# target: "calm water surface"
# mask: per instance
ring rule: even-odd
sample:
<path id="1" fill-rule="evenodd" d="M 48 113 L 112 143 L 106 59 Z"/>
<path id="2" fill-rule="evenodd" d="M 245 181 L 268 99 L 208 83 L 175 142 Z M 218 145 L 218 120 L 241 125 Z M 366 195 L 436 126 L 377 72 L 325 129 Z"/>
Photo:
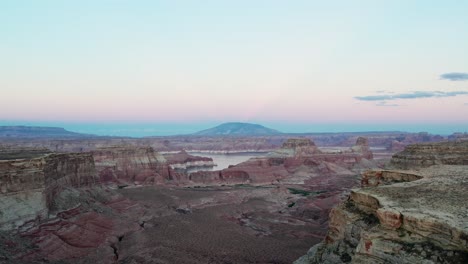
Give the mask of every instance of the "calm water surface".
<path id="1" fill-rule="evenodd" d="M 221 170 L 229 167 L 229 165 L 235 165 L 240 163 L 246 161 L 251 158 L 256 157 L 266 156 L 268 152 L 254 152 L 240 153 L 220 154 L 206 153 L 194 152 L 190 152 L 191 156 L 192 155 L 207 157 L 212 158 L 214 162 L 217 166 L 210 168 L 193 168 L 186 171 L 189 173 L 205 170 L 203 171 Z"/>

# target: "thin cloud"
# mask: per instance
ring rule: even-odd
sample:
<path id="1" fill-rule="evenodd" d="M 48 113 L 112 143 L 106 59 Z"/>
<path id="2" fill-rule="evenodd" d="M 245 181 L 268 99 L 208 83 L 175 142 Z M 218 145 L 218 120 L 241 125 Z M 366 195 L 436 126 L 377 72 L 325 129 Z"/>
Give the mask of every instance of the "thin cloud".
<path id="1" fill-rule="evenodd" d="M 381 101 L 383 102 L 379 102 L 375 105 L 377 106 L 392 107 L 396 107 L 400 105 L 396 104 L 390 104 L 385 101 Z"/>
<path id="2" fill-rule="evenodd" d="M 467 81 L 468 79 L 468 73 L 453 72 L 451 73 L 445 73 L 440 75 L 440 78 L 445 80 L 456 81 Z"/>
<path id="3" fill-rule="evenodd" d="M 378 94 L 394 94 L 394 92 L 385 90 L 379 90 L 375 92 Z"/>
<path id="4" fill-rule="evenodd" d="M 362 96 L 358 96 L 353 98 L 362 101 L 383 101 L 403 99 L 410 99 L 427 98 L 431 98 L 435 97 L 438 98 L 447 97 L 451 97 L 461 95 L 468 95 L 468 91 L 458 91 L 448 92 L 434 91 L 430 92 L 420 91 L 415 91 L 415 92 L 396 94 L 384 94 L 380 95 Z"/>

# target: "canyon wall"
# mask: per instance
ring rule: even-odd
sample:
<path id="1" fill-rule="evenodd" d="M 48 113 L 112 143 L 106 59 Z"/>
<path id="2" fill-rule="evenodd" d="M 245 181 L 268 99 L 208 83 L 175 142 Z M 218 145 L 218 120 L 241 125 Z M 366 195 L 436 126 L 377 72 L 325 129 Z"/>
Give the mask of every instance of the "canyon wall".
<path id="1" fill-rule="evenodd" d="M 468 165 L 468 141 L 458 141 L 453 142 L 445 142 L 426 144 L 416 144 L 406 147 L 404 151 L 398 153 L 393 156 L 390 165 L 393 167 L 403 169 L 408 169 L 426 167 L 434 165 Z"/>
<path id="2" fill-rule="evenodd" d="M 160 154 L 156 152 L 150 147 L 138 147 L 126 145 L 127 146 L 119 146 L 100 148 L 91 152 L 94 159 L 95 164 L 101 183 L 130 184 L 162 184 L 167 180 L 171 180 L 169 168 L 164 157 Z"/>
<path id="3" fill-rule="evenodd" d="M 49 210 L 53 205 L 55 196 L 62 190 L 69 187 L 78 187 L 91 186 L 97 183 L 93 157 L 88 153 L 50 154 L 42 155 L 35 153 L 29 153 L 25 150 L 25 154 L 28 158 L 20 159 L 0 160 L 0 229 L 11 229 L 37 217 L 43 218 L 47 216 Z M 31 158 L 31 154 L 36 156 Z"/>
<path id="4" fill-rule="evenodd" d="M 323 242 L 312 247 L 307 254 L 295 262 L 296 264 L 310 263 L 468 263 L 468 228 L 466 220 L 468 215 L 466 204 L 468 200 L 468 167 L 466 163 L 468 145 L 460 142 L 421 144 L 408 147 L 402 152 L 395 155 L 392 164 L 397 170 L 380 170 L 368 171 L 362 175 L 362 189 L 353 189 L 347 200 L 333 209 L 330 214 L 329 230 Z M 449 165 L 432 165 L 434 164 L 451 164 Z"/>

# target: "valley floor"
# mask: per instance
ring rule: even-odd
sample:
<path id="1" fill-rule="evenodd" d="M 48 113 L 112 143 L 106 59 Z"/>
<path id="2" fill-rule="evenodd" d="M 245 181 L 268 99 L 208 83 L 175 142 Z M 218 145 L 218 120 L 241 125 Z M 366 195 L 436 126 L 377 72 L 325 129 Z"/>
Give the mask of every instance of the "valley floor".
<path id="1" fill-rule="evenodd" d="M 117 247 L 118 260 L 122 263 L 291 263 L 305 252 L 310 246 L 319 242 L 322 238 L 324 229 L 312 222 L 308 222 L 299 216 L 294 216 L 294 210 L 289 207 L 297 197 L 277 187 L 236 186 L 235 187 L 186 188 L 174 189 L 147 187 L 118 190 L 122 195 L 141 204 L 145 209 L 145 217 L 149 219 L 143 223 L 144 228 L 122 237 Z"/>

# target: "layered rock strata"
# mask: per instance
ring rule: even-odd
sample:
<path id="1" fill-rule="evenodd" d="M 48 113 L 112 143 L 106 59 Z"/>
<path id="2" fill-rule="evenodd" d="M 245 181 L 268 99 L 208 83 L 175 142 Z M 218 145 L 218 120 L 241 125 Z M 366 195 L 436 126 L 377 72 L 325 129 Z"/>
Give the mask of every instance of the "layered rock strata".
<path id="1" fill-rule="evenodd" d="M 182 151 L 174 154 L 166 154 L 165 157 L 167 161 L 167 164 L 173 169 L 181 170 L 185 170 L 196 167 L 206 167 L 211 168 L 217 165 L 214 163 L 212 158 L 206 157 L 196 156 L 188 154 L 186 151 Z"/>
<path id="2" fill-rule="evenodd" d="M 395 167 L 406 168 L 415 165 L 420 170 L 383 170 L 369 171 L 363 175 L 362 188 L 353 190 L 346 201 L 333 209 L 330 214 L 329 231 L 324 241 L 311 248 L 307 255 L 296 261 L 296 263 L 468 263 L 468 210 L 465 205 L 468 201 L 468 166 L 464 166 L 466 155 L 466 145 L 462 144 L 443 143 L 411 146 L 396 156 L 392 163 Z M 433 163 L 463 164 L 461 165 L 437 165 L 424 168 L 419 168 Z M 429 156 L 430 164 L 424 162 Z"/>
<path id="3" fill-rule="evenodd" d="M 80 263 L 80 259 L 87 257 L 85 263 L 115 263 L 119 256 L 115 246 L 126 234 L 142 229 L 143 210 L 138 204 L 127 199 L 108 189 L 92 188 L 70 188 L 63 191 L 55 198 L 56 205 L 52 213 L 47 218 L 30 220 L 15 230 L 8 232 L 0 233 L 0 263 L 34 263 L 53 262 Z"/>
<path id="4" fill-rule="evenodd" d="M 92 154 L 101 183 L 132 184 L 163 184 L 166 180 L 170 180 L 171 178 L 170 172 L 165 159 L 162 155 L 156 152 L 150 147 L 118 146 L 102 148 L 92 151 Z"/>
<path id="5" fill-rule="evenodd" d="M 47 154 L 32 158 L 5 160 L 0 160 L 0 229 L 9 229 L 14 228 L 28 221 L 37 217 L 46 217 L 53 204 L 55 196 L 62 190 L 69 187 L 81 187 L 94 185 L 97 181 L 94 165 L 93 157 L 88 153 L 71 153 L 67 154 Z M 26 150 L 25 155 L 30 157 Z"/>
<path id="6" fill-rule="evenodd" d="M 392 167 L 404 169 L 411 169 L 424 167 L 428 167 L 434 165 L 468 165 L 468 141 L 460 141 L 458 142 L 445 142 L 435 143 L 417 144 L 406 147 L 404 151 L 398 153 L 393 156 L 390 164 Z"/>

